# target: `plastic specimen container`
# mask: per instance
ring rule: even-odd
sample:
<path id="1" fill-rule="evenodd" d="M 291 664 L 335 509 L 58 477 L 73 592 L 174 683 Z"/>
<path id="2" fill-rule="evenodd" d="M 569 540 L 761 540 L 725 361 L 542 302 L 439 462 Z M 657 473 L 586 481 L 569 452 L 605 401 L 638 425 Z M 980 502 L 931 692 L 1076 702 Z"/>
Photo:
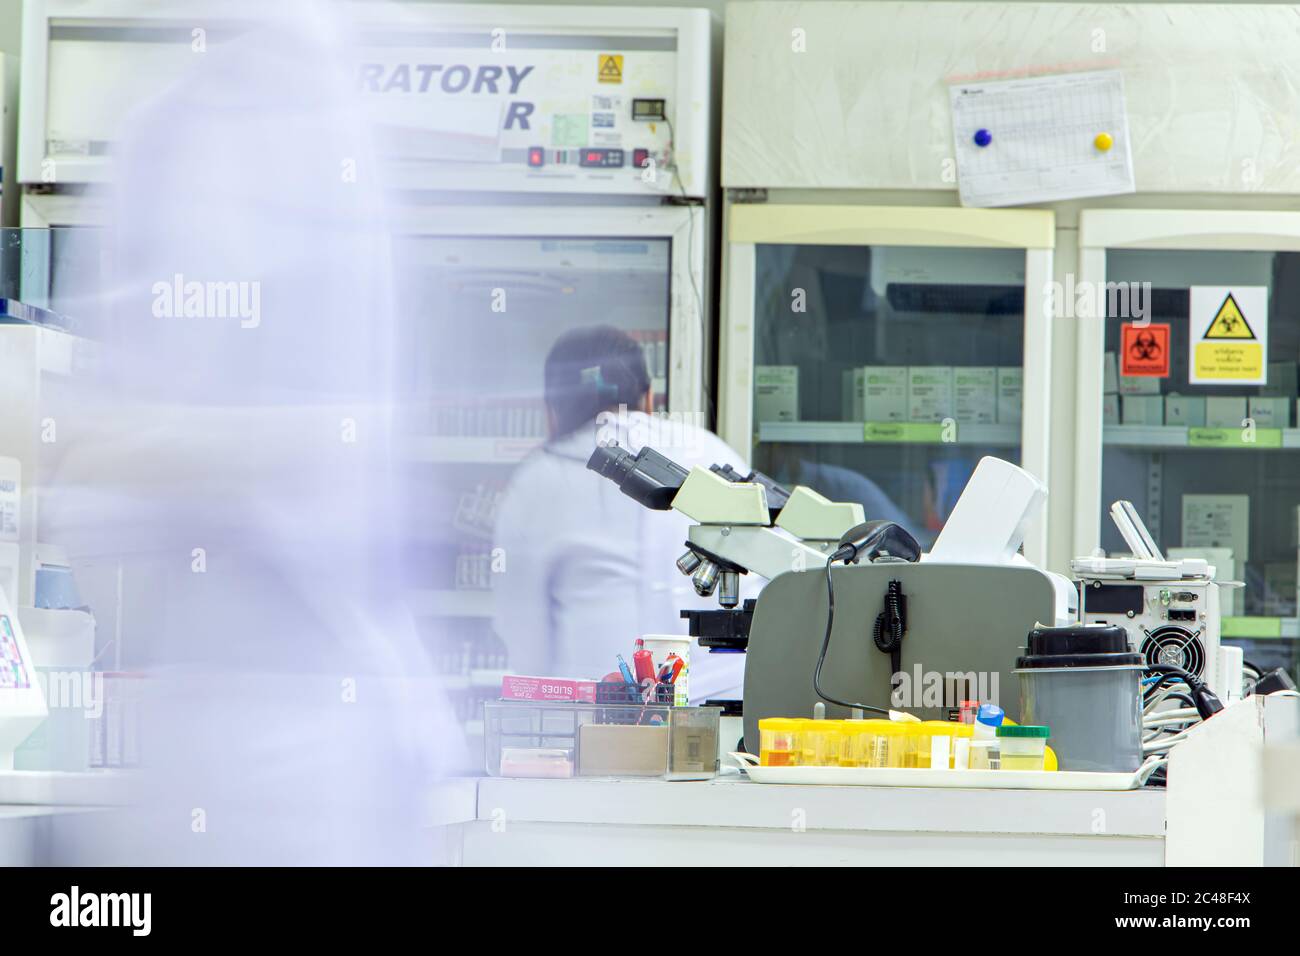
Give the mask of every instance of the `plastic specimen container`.
<path id="1" fill-rule="evenodd" d="M 1004 725 L 998 728 L 997 734 L 1000 759 L 1000 770 L 1032 770 L 1041 771 L 1045 769 L 1046 744 L 1051 731 L 1049 727 L 1038 725 Z"/>

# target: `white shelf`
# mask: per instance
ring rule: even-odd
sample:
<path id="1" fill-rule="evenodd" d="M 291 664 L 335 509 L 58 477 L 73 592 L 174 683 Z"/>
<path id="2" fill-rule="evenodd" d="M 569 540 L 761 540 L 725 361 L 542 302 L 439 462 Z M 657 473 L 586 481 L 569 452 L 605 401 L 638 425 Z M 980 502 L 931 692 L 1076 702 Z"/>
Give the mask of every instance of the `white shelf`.
<path id="1" fill-rule="evenodd" d="M 408 462 L 420 464 L 471 464 L 510 465 L 517 464 L 544 442 L 541 437 L 512 437 L 494 436 L 482 437 L 460 436 L 424 436 L 407 440 L 403 446 L 402 458 Z"/>
<path id="2" fill-rule="evenodd" d="M 491 617 L 493 612 L 492 592 L 488 590 L 456 590 L 418 589 L 407 592 L 407 600 L 412 610 L 417 616 L 432 617 Z"/>
<path id="3" fill-rule="evenodd" d="M 802 421 L 798 422 L 764 422 L 759 424 L 759 441 L 767 442 L 842 444 L 891 444 L 884 441 L 867 442 L 865 435 L 866 422 L 853 422 Z M 1021 440 L 1021 424 L 957 424 L 955 441 L 902 439 L 898 444 L 949 444 L 1012 447 L 1019 445 Z"/>

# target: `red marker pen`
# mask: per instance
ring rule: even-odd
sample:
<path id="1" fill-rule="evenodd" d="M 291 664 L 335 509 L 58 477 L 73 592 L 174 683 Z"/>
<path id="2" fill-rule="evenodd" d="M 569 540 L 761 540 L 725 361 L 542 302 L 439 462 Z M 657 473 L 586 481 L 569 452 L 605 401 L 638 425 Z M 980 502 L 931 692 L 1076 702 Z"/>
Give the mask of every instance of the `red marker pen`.
<path id="1" fill-rule="evenodd" d="M 655 673 L 653 661 L 653 656 L 650 651 L 642 649 L 634 652 L 633 659 L 635 672 L 638 682 L 648 679 L 653 680 L 655 677 Z"/>

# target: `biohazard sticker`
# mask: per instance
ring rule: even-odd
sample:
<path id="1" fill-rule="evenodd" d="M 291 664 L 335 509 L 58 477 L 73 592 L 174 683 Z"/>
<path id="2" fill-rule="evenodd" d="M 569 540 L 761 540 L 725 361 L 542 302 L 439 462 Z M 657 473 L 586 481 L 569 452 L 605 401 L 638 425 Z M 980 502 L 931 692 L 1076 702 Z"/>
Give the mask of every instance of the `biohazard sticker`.
<path id="1" fill-rule="evenodd" d="M 599 54 L 598 61 L 597 80 L 601 83 L 621 83 L 623 78 L 623 56 L 616 54 Z"/>
<path id="2" fill-rule="evenodd" d="M 1121 328 L 1121 360 L 1120 374 L 1124 376 L 1168 377 L 1170 370 L 1170 355 L 1171 327 L 1167 324 L 1123 324 Z"/>
<path id="3" fill-rule="evenodd" d="M 1194 285 L 1190 290 L 1189 329 L 1189 382 L 1193 384 L 1260 385 L 1267 383 L 1268 288 L 1264 286 L 1211 287 Z"/>

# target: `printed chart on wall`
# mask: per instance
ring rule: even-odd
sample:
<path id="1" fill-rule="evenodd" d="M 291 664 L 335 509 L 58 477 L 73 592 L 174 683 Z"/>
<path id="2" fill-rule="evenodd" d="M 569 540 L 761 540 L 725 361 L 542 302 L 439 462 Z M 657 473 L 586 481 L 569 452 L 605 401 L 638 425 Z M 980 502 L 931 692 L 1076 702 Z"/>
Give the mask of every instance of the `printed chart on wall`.
<path id="1" fill-rule="evenodd" d="M 1122 73 L 1116 69 L 991 82 L 955 83 L 949 87 L 959 194 L 964 206 L 993 207 L 1134 192 L 1135 188 Z"/>
<path id="2" fill-rule="evenodd" d="M 1189 383 L 1213 385 L 1261 385 L 1267 383 L 1268 288 L 1264 286 L 1193 286 L 1190 290 L 1189 325 Z"/>

